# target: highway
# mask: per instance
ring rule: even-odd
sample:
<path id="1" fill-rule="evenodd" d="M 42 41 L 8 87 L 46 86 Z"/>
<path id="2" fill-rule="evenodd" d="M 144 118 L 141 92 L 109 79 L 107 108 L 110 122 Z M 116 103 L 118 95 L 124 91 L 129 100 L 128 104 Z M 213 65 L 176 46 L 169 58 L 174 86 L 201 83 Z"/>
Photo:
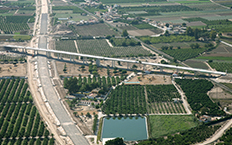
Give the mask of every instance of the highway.
<path id="1" fill-rule="evenodd" d="M 48 101 L 48 102 L 59 121 L 61 125 L 64 129 L 66 133 L 70 138 L 75 145 L 87 145 L 89 144 L 85 137 L 84 137 L 80 131 L 76 126 L 72 120 L 59 100 L 59 98 L 55 91 L 53 86 L 51 82 L 51 79 L 49 74 L 47 62 L 47 58 L 42 56 L 38 55 L 37 59 L 38 63 L 38 71 L 42 87 L 45 95 Z M 42 0 L 42 9 L 40 23 L 40 33 L 38 47 L 43 48 L 41 49 L 47 50 L 47 33 L 48 19 L 47 0 Z M 45 55 L 43 54 L 47 51 L 40 51 L 39 53 Z"/>
<path id="2" fill-rule="evenodd" d="M 4 47 L 9 48 L 24 49 L 38 51 L 53 53 L 60 54 L 66 54 L 72 56 L 79 56 L 89 58 L 93 58 L 101 60 L 119 61 L 122 62 L 131 63 L 135 63 L 147 65 L 156 66 L 166 68 L 168 68 L 180 70 L 184 70 L 197 72 L 213 74 L 220 75 L 226 75 L 226 73 L 225 72 L 213 71 L 204 69 L 194 68 L 178 66 L 165 64 L 152 63 L 148 62 L 143 62 L 135 60 L 127 60 L 118 58 L 114 58 L 99 56 L 85 54 L 70 52 L 65 51 L 53 50 L 46 49 L 39 47 L 41 48 L 36 48 L 20 46 L 12 45 L 4 45 Z"/>

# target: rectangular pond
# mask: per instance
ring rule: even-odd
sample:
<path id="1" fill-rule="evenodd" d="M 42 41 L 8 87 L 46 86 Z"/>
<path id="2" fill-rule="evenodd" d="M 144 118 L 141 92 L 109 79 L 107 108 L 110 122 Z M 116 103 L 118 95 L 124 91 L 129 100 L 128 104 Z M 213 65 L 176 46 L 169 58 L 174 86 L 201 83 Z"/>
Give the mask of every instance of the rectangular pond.
<path id="1" fill-rule="evenodd" d="M 148 138 L 147 129 L 146 117 L 126 117 L 128 118 L 123 117 L 117 118 L 119 117 L 112 118 L 114 117 L 109 117 L 111 118 L 104 118 L 103 123 L 102 134 L 102 138 L 113 138 L 120 137 L 124 139 L 126 141 L 130 141 L 143 140 Z"/>

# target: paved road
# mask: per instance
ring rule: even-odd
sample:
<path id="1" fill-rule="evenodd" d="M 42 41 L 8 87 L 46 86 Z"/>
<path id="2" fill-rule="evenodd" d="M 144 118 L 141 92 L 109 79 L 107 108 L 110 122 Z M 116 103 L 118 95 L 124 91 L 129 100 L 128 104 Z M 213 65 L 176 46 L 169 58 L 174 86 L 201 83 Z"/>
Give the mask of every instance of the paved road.
<path id="1" fill-rule="evenodd" d="M 59 100 L 59 98 L 55 91 L 53 86 L 51 82 L 50 76 L 48 70 L 47 62 L 47 58 L 46 57 L 38 56 L 38 70 L 40 78 L 44 93 L 53 111 L 60 122 L 61 126 L 63 127 L 66 133 L 71 139 L 75 145 L 87 145 L 89 144 L 85 137 L 84 137 L 73 122 L 68 114 Z M 40 30 L 40 34 L 47 34 L 48 14 L 42 12 Z M 42 48 L 47 49 L 47 41 L 46 36 L 43 36 L 43 35 L 39 37 L 39 48 Z"/>

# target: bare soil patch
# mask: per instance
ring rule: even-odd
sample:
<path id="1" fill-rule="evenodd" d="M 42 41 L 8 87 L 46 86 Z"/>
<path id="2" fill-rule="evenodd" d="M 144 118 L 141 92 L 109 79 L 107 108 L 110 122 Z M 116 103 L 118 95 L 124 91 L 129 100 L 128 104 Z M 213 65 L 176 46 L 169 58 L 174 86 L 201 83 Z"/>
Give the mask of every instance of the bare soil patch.
<path id="1" fill-rule="evenodd" d="M 227 110 L 232 113 L 232 94 L 229 93 L 225 91 L 219 87 L 215 87 L 213 88 L 207 93 L 209 96 L 214 102 L 219 104 L 222 109 L 224 109 L 224 107 L 227 107 Z"/>
<path id="2" fill-rule="evenodd" d="M 0 71 L 0 77 L 7 76 L 26 76 L 27 63 L 17 63 L 16 65 L 12 64 L 8 63 L 10 64 L 0 64 L 1 65 L 0 68 L 1 68 Z"/>
<path id="3" fill-rule="evenodd" d="M 167 84 L 172 84 L 171 81 L 171 80 L 170 76 L 162 75 L 148 74 L 146 75 L 139 75 L 131 79 L 129 82 L 140 82 L 141 85 L 152 85 Z"/>

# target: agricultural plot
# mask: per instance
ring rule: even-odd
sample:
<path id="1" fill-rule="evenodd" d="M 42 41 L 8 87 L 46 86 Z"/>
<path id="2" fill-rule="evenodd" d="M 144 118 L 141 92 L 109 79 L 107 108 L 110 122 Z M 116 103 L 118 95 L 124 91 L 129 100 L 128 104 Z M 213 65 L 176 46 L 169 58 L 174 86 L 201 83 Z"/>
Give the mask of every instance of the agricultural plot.
<path id="1" fill-rule="evenodd" d="M 150 53 L 142 47 L 140 46 L 136 46 L 118 47 L 110 47 L 106 41 L 105 39 L 92 39 L 88 40 L 77 40 L 78 50 L 79 48 L 80 53 L 87 54 L 103 56 L 115 56 L 122 57 L 129 56 L 134 55 L 132 56 L 137 56 L 140 54 L 145 55 L 149 55 Z"/>
<path id="2" fill-rule="evenodd" d="M 154 115 L 150 115 L 149 117 L 148 115 L 149 130 L 149 134 L 151 138 L 156 138 L 167 135 L 176 133 L 177 132 L 184 131 L 197 126 L 197 122 L 194 120 L 194 116 L 190 115 Z"/>
<path id="3" fill-rule="evenodd" d="M 206 48 L 199 48 L 197 49 L 182 49 L 162 50 L 164 52 L 178 60 L 183 61 L 187 60 L 188 59 L 196 57 L 200 54 L 206 51 L 208 49 Z"/>
<path id="4" fill-rule="evenodd" d="M 120 7 L 118 8 L 118 12 L 119 14 L 123 14 L 128 13 L 132 11 L 133 12 L 138 11 L 142 12 L 140 11 L 144 11 L 147 13 L 138 13 L 135 15 L 140 16 L 147 16 L 160 15 L 160 12 L 171 12 L 188 11 L 196 11 L 200 10 L 196 8 L 192 8 L 182 5 L 174 5 L 176 6 L 168 5 L 170 6 L 166 5 L 168 6 L 152 6 L 146 7 L 142 6 L 132 7 Z"/>
<path id="5" fill-rule="evenodd" d="M 229 0 L 215 0 L 216 3 L 229 7 L 231 7 L 232 6 L 232 2 Z"/>
<path id="6" fill-rule="evenodd" d="M 208 67 L 205 63 L 201 61 L 193 60 L 189 59 L 191 60 L 187 60 L 183 62 L 191 67 L 195 68 L 208 69 Z"/>
<path id="7" fill-rule="evenodd" d="M 121 86 L 118 86 L 116 89 L 112 90 L 112 91 L 105 103 L 103 107 L 103 112 L 107 114 L 144 114 L 147 112 L 146 107 L 146 103 L 144 91 L 144 86 L 136 85 L 135 86 L 131 85 L 125 85 Z"/>
<path id="8" fill-rule="evenodd" d="M 63 41 L 56 41 L 55 46 L 56 44 L 56 50 L 66 51 L 71 52 L 77 52 L 77 50 L 75 46 L 74 40 L 65 40 Z M 69 58 L 70 56 L 63 54 L 65 55 L 61 55 L 64 57 Z"/>
<path id="9" fill-rule="evenodd" d="M 171 35 L 169 36 L 152 37 L 146 36 L 140 37 L 138 37 L 139 39 L 148 44 L 166 43 L 177 42 L 191 42 L 196 41 L 194 37 L 185 35 Z"/>
<path id="10" fill-rule="evenodd" d="M 28 92 L 28 85 L 25 81 L 25 79 L 17 79 L 11 78 L 13 79 L 2 79 L 0 83 L 0 103 L 1 101 L 0 110 L 1 114 L 0 121 L 0 129 L 1 127 L 0 136 L 1 140 L 0 141 L 2 144 L 15 143 L 20 144 L 24 144 L 37 142 L 41 144 L 54 144 L 54 140 L 52 137 L 50 140 L 50 134 L 41 118 L 36 108 L 33 104 L 33 100 L 29 90 Z"/>
<path id="11" fill-rule="evenodd" d="M 12 34 L 17 31 L 28 30 L 29 30 L 29 28 L 28 23 L 27 25 L 28 20 L 32 18 L 32 16 L 4 16 L 6 17 L 0 16 L 0 28 L 4 33 L 8 34 Z"/>
<path id="12" fill-rule="evenodd" d="M 102 3 L 106 4 L 110 4 L 114 3 L 112 4 L 119 3 L 142 3 L 157 2 L 166 2 L 166 0 L 126 0 L 128 1 L 122 0 L 100 0 Z"/>
<path id="13" fill-rule="evenodd" d="M 107 26 L 103 23 L 99 23 L 99 24 L 88 25 L 78 26 L 73 25 L 78 35 L 85 36 L 100 36 L 115 35 L 115 36 L 118 35 L 114 30 L 112 30 Z"/>
<path id="14" fill-rule="evenodd" d="M 217 62 L 208 62 L 208 63 L 210 66 L 218 71 L 226 72 L 227 70 L 228 73 L 232 73 L 232 63 Z"/>
<path id="15" fill-rule="evenodd" d="M 146 88 L 148 100 L 148 113 L 153 113 L 160 114 L 158 113 L 164 114 L 165 113 L 169 114 L 176 113 L 186 113 L 186 112 L 182 104 L 179 102 L 174 103 L 173 98 L 180 98 L 180 96 L 178 92 L 174 86 L 172 85 L 147 85 Z"/>
<path id="16" fill-rule="evenodd" d="M 93 76 L 91 79 L 90 75 L 87 77 L 83 77 L 79 76 L 78 80 L 76 77 L 72 78 L 64 78 L 64 88 L 68 89 L 69 91 L 69 93 L 74 93 L 78 92 L 91 91 L 94 89 L 98 88 L 102 88 L 102 91 L 104 92 L 108 92 L 108 89 L 113 86 L 120 83 L 122 79 L 123 81 L 124 79 L 124 77 L 119 78 L 118 75 L 115 79 L 115 77 L 106 77 L 108 78 L 104 77 L 106 76 L 100 77 Z M 97 71 L 97 67 L 96 65 L 92 66 L 93 65 L 89 65 L 89 67 L 93 67 L 88 71 Z M 105 93 L 101 93 L 103 94 Z"/>
<path id="17" fill-rule="evenodd" d="M 220 109 L 216 103 L 212 102 L 212 101 L 207 94 L 207 93 L 213 86 L 213 84 L 209 81 L 201 79 L 197 80 L 187 79 L 175 79 L 176 83 L 179 84 L 183 91 L 184 91 L 187 98 L 188 103 L 189 103 L 192 110 L 202 115 L 219 116 L 224 115 L 225 113 L 224 111 L 220 110 Z"/>

